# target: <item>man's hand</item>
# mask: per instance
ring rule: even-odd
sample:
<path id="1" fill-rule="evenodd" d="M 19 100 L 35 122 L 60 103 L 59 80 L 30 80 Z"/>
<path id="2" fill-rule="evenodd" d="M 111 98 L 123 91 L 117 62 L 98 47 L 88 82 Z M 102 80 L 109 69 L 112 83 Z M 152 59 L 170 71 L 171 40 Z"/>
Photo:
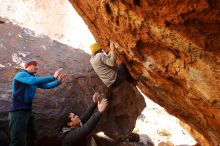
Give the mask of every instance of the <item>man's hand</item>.
<path id="1" fill-rule="evenodd" d="M 55 71 L 54 76 L 55 79 L 59 79 L 58 78 L 61 73 L 63 69 L 64 68 L 59 68 L 59 69 Z"/>
<path id="2" fill-rule="evenodd" d="M 94 103 L 97 103 L 99 99 L 100 95 L 98 92 L 95 92 L 93 96 L 92 97 Z"/>
<path id="3" fill-rule="evenodd" d="M 106 108 L 108 104 L 108 100 L 107 99 L 103 99 L 100 101 L 98 101 L 98 110 L 99 112 L 103 112 Z"/>
<path id="4" fill-rule="evenodd" d="M 58 81 L 60 81 L 62 83 L 67 79 L 68 75 L 66 74 L 62 75 L 59 75 L 58 77 Z"/>

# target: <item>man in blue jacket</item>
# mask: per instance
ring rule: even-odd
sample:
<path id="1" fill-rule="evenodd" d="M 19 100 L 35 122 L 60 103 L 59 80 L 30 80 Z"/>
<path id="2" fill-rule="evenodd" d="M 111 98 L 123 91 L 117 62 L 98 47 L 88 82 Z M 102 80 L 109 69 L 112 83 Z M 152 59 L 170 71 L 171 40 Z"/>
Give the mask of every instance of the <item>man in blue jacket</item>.
<path id="1" fill-rule="evenodd" d="M 50 89 L 58 86 L 63 82 L 66 80 L 67 75 L 61 75 L 62 69 L 63 68 L 60 68 L 55 72 L 53 76 L 49 76 L 39 77 L 35 76 L 36 71 L 37 73 L 38 67 L 38 63 L 34 60 L 30 58 L 26 60 L 25 65 L 25 69 L 17 73 L 14 77 L 12 81 L 12 98 L 11 96 L 12 101 L 11 108 L 9 114 L 9 122 L 10 136 L 11 140 L 9 146 L 34 146 L 36 141 L 36 135 L 35 127 L 34 116 L 32 112 L 32 102 L 34 99 L 36 91 L 37 88 Z"/>

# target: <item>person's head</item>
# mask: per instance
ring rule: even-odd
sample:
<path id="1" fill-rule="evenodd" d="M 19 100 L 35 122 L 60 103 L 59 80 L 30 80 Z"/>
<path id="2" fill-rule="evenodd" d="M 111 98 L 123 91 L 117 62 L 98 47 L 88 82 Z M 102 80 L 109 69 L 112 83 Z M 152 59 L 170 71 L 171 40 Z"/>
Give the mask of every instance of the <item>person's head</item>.
<path id="1" fill-rule="evenodd" d="M 93 55 L 94 55 L 98 52 L 102 50 L 98 43 L 94 43 L 90 45 L 90 50 L 92 54 Z"/>
<path id="2" fill-rule="evenodd" d="M 37 61 L 36 61 L 31 58 L 27 58 L 24 63 L 25 69 L 26 70 L 31 73 L 33 73 L 33 74 L 37 72 L 38 68 L 38 64 Z"/>
<path id="3" fill-rule="evenodd" d="M 75 128 L 80 126 L 80 120 L 79 116 L 74 113 L 69 113 L 66 118 L 67 119 L 65 123 L 65 127 L 66 126 L 70 128 Z"/>

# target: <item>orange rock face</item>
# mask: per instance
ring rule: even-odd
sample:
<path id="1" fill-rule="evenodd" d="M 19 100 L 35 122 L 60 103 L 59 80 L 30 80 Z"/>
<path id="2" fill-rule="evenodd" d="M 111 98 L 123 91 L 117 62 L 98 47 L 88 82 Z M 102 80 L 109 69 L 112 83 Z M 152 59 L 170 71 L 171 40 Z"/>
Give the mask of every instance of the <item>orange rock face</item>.
<path id="1" fill-rule="evenodd" d="M 209 145 L 215 146 L 220 144 L 220 134 L 219 130 L 220 124 L 220 65 L 220 0 L 198 0 L 194 1 L 174 0 L 162 1 L 164 0 L 123 0 L 119 1 L 113 0 L 69 0 L 84 20 L 95 37 L 104 49 L 109 50 L 108 45 L 110 41 L 118 43 L 117 53 L 119 54 L 119 58 L 125 61 L 133 76 L 141 76 L 138 85 L 141 90 L 150 98 L 165 108 L 172 114 L 189 124 L 189 126 L 204 136 Z M 196 139 L 203 145 L 203 140 Z"/>

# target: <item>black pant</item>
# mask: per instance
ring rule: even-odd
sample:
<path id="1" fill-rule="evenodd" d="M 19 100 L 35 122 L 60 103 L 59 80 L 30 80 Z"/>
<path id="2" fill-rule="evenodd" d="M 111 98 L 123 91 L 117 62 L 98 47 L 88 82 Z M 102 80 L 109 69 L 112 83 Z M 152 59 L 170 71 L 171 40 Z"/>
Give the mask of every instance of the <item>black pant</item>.
<path id="1" fill-rule="evenodd" d="M 133 77 L 131 75 L 126 66 L 122 63 L 121 63 L 118 68 L 117 72 L 117 76 L 115 82 L 110 86 L 116 87 L 118 86 L 125 81 L 129 81 L 127 82 L 132 83 L 135 81 Z"/>
<path id="2" fill-rule="evenodd" d="M 10 122 L 9 123 L 10 135 L 11 141 L 9 146 L 34 146 L 36 141 L 36 133 L 35 126 L 34 117 L 32 113 L 32 111 L 22 110 L 17 110 L 19 111 L 14 111 L 9 113 Z"/>
<path id="3" fill-rule="evenodd" d="M 117 76 L 115 81 L 108 89 L 106 97 L 109 98 L 111 95 L 112 90 L 121 84 L 125 81 L 128 81 L 129 83 L 133 83 L 135 80 L 131 75 L 126 66 L 122 63 L 121 63 L 118 68 L 117 72 Z"/>

